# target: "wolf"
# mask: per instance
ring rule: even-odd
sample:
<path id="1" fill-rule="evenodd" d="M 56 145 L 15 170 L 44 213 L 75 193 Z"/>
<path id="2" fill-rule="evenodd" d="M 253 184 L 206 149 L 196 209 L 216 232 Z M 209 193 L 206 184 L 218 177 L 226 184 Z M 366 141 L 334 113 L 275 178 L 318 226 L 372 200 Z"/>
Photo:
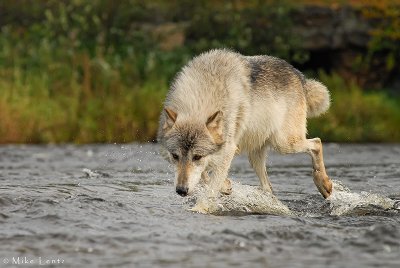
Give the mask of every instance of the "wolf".
<path id="1" fill-rule="evenodd" d="M 325 199 L 332 193 L 332 183 L 325 170 L 322 144 L 319 138 L 306 139 L 306 118 L 315 117 L 325 112 L 330 107 L 330 95 L 327 88 L 321 83 L 312 79 L 308 79 L 298 70 L 284 60 L 271 56 L 264 55 L 254 56 L 245 56 L 227 49 L 215 49 L 201 54 L 191 60 L 176 76 L 169 89 L 159 121 L 158 140 L 165 152 L 167 158 L 176 168 L 175 185 L 177 194 L 184 196 L 191 194 L 198 183 L 205 183 L 213 193 L 231 194 L 231 181 L 227 177 L 231 162 L 236 154 L 246 153 L 250 163 L 258 177 L 263 190 L 273 193 L 266 169 L 267 149 L 271 148 L 282 154 L 305 153 L 311 155 L 314 184 Z"/>

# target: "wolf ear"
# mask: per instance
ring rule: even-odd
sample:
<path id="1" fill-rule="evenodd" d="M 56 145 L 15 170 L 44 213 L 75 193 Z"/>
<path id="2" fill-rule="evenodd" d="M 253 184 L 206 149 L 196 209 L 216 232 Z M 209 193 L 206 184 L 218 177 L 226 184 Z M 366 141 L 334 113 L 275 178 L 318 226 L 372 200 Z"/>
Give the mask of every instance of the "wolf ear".
<path id="1" fill-rule="evenodd" d="M 163 127 L 164 130 L 169 129 L 174 125 L 177 118 L 177 113 L 172 110 L 172 109 L 168 107 L 164 109 L 164 111 L 166 115 L 166 120 Z"/>
<path id="2" fill-rule="evenodd" d="M 223 115 L 222 111 L 217 111 L 208 118 L 206 122 L 206 126 L 214 140 L 217 144 L 222 144 L 223 142 L 223 123 L 222 121 Z"/>

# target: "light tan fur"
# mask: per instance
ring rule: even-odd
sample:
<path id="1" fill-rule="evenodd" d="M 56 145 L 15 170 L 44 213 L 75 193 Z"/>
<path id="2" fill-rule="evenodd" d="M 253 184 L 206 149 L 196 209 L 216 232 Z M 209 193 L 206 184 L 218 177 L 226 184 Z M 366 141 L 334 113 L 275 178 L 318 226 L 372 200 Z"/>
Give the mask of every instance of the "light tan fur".
<path id="1" fill-rule="evenodd" d="M 309 154 L 312 160 L 314 181 L 319 191 L 326 198 L 331 194 L 332 184 L 326 173 L 323 160 L 321 139 L 306 139 L 306 118 L 319 115 L 329 108 L 329 93 L 324 85 L 314 80 L 307 79 L 297 70 L 283 60 L 267 56 L 257 56 L 247 57 L 228 50 L 212 50 L 198 56 L 188 63 L 177 76 L 165 101 L 165 112 L 161 115 L 158 140 L 169 153 L 168 159 L 179 166 L 181 161 L 189 161 L 197 175 L 191 175 L 178 169 L 177 178 L 186 177 L 187 183 L 178 187 L 187 187 L 189 193 L 200 180 L 209 185 L 211 190 L 216 192 L 220 191 L 229 193 L 230 181 L 226 179 L 230 165 L 235 153 L 247 153 L 251 164 L 260 180 L 261 186 L 265 191 L 273 192 L 265 167 L 268 146 L 281 153 L 293 153 L 304 152 Z M 200 160 L 195 160 L 195 154 L 202 154 Z M 173 159 L 174 154 L 178 159 Z"/>
<path id="2" fill-rule="evenodd" d="M 307 102 L 307 116 L 308 118 L 312 117 L 316 117 L 325 112 L 329 108 L 330 104 L 330 96 L 328 91 L 326 87 L 321 83 L 315 80 L 311 79 L 307 79 L 305 86 Z"/>

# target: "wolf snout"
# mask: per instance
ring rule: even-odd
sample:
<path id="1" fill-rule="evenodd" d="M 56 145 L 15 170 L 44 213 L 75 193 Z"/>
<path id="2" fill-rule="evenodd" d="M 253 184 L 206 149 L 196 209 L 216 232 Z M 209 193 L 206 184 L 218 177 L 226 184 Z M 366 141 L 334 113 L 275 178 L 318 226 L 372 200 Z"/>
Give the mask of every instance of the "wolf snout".
<path id="1" fill-rule="evenodd" d="M 184 186 L 177 186 L 176 189 L 177 194 L 178 194 L 183 197 L 186 196 L 187 196 L 188 192 L 188 187 Z"/>

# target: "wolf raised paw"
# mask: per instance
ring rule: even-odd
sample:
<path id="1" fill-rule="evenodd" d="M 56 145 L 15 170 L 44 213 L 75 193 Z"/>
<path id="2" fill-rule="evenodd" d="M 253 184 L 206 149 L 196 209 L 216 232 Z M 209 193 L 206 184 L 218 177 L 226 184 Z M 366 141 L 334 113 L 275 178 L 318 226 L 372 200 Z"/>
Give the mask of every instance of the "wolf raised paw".
<path id="1" fill-rule="evenodd" d="M 333 187 L 332 182 L 329 177 L 325 175 L 318 171 L 314 171 L 313 173 L 314 181 L 315 184 L 320 193 L 322 194 L 324 198 L 328 198 L 331 195 Z"/>

